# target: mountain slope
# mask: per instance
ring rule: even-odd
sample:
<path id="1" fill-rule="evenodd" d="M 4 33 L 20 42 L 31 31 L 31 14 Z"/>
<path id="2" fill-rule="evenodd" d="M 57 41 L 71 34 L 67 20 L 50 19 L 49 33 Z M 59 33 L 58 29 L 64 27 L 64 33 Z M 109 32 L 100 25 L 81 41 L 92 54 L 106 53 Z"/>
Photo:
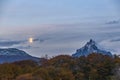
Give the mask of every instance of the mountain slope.
<path id="1" fill-rule="evenodd" d="M 90 41 L 85 44 L 86 45 L 76 51 L 76 53 L 72 55 L 74 57 L 87 56 L 92 53 L 99 53 L 105 55 L 112 56 L 112 54 L 111 53 L 104 50 L 99 49 L 96 44 L 96 42 L 91 39 Z"/>
<path id="2" fill-rule="evenodd" d="M 6 63 L 7 62 L 8 63 L 17 61 L 28 60 L 32 60 L 37 62 L 41 59 L 40 58 L 34 57 L 21 50 L 14 48 L 7 48 L 5 49 L 0 49 L 0 63 Z"/>
<path id="3" fill-rule="evenodd" d="M 19 50 L 15 48 L 7 48 L 5 49 L 0 49 L 0 55 L 5 56 L 3 55 L 8 56 L 31 56 L 29 55 L 25 52 L 21 50 Z"/>

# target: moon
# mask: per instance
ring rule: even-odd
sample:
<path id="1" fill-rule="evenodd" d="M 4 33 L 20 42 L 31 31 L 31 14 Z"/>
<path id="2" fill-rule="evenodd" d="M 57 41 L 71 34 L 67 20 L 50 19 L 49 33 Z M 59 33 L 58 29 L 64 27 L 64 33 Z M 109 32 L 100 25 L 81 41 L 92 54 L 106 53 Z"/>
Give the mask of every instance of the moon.
<path id="1" fill-rule="evenodd" d="M 29 43 L 33 43 L 33 38 L 31 37 L 28 39 Z"/>

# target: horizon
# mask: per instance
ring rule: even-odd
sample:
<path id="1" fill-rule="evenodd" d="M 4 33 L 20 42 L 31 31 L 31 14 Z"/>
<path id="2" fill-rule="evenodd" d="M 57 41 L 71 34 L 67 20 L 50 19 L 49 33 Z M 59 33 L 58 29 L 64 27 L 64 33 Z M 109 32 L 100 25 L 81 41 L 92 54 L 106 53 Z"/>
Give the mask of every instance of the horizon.
<path id="1" fill-rule="evenodd" d="M 87 42 L 91 39 L 95 40 L 96 42 L 106 50 L 111 52 L 111 53 L 120 55 L 120 47 L 119 49 L 120 43 L 120 13 L 120 1 L 118 0 L 103 0 L 99 1 L 93 0 L 78 0 L 74 1 L 70 0 L 61 1 L 51 0 L 52 1 L 46 0 L 36 0 L 32 1 L 26 0 L 1 0 L 0 3 L 0 48 L 15 48 L 20 49 L 25 51 L 29 54 L 33 56 L 40 57 L 44 56 L 47 54 L 49 56 L 54 56 L 62 54 L 66 54 L 70 55 L 74 53 L 78 49 L 82 47 Z"/>

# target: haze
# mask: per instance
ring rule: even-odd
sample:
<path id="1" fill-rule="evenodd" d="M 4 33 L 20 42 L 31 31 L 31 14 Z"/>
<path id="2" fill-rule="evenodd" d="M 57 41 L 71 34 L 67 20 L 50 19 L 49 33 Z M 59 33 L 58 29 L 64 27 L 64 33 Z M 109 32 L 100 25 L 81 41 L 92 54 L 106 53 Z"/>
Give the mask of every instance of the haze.
<path id="1" fill-rule="evenodd" d="M 0 47 L 3 48 L 16 48 L 24 50 L 28 53 L 35 56 L 43 56 L 47 54 L 49 56 L 53 56 L 61 54 L 71 54 L 75 53 L 76 49 L 78 49 L 84 45 L 89 39 L 93 39 L 102 47 L 107 50 L 112 52 L 114 54 L 120 54 L 120 47 L 119 49 L 120 43 L 120 5 L 120 1 L 118 0 L 1 0 L 0 3 Z M 32 43 L 29 42 L 30 37 L 32 39 Z"/>

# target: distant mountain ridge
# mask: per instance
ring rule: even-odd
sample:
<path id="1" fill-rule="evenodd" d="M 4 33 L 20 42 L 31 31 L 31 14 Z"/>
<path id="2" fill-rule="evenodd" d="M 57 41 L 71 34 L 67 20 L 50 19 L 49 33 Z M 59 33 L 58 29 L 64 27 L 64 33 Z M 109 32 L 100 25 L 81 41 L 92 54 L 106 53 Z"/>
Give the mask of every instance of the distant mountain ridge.
<path id="1" fill-rule="evenodd" d="M 4 56 L 2 55 L 9 56 L 31 56 L 25 52 L 21 50 L 19 50 L 15 48 L 7 48 L 5 49 L 0 49 L 0 57 L 1 55 Z"/>
<path id="2" fill-rule="evenodd" d="M 3 48 L 5 49 L 0 49 L 0 63 L 9 63 L 17 61 L 28 60 L 32 60 L 37 62 L 41 59 L 40 58 L 34 57 L 28 54 L 24 51 L 14 48 Z"/>
<path id="3" fill-rule="evenodd" d="M 72 55 L 74 57 L 87 56 L 92 53 L 96 53 L 105 55 L 112 56 L 112 53 L 98 48 L 96 42 L 94 40 L 90 39 L 90 41 L 85 44 L 86 45 L 76 51 L 76 53 Z"/>

